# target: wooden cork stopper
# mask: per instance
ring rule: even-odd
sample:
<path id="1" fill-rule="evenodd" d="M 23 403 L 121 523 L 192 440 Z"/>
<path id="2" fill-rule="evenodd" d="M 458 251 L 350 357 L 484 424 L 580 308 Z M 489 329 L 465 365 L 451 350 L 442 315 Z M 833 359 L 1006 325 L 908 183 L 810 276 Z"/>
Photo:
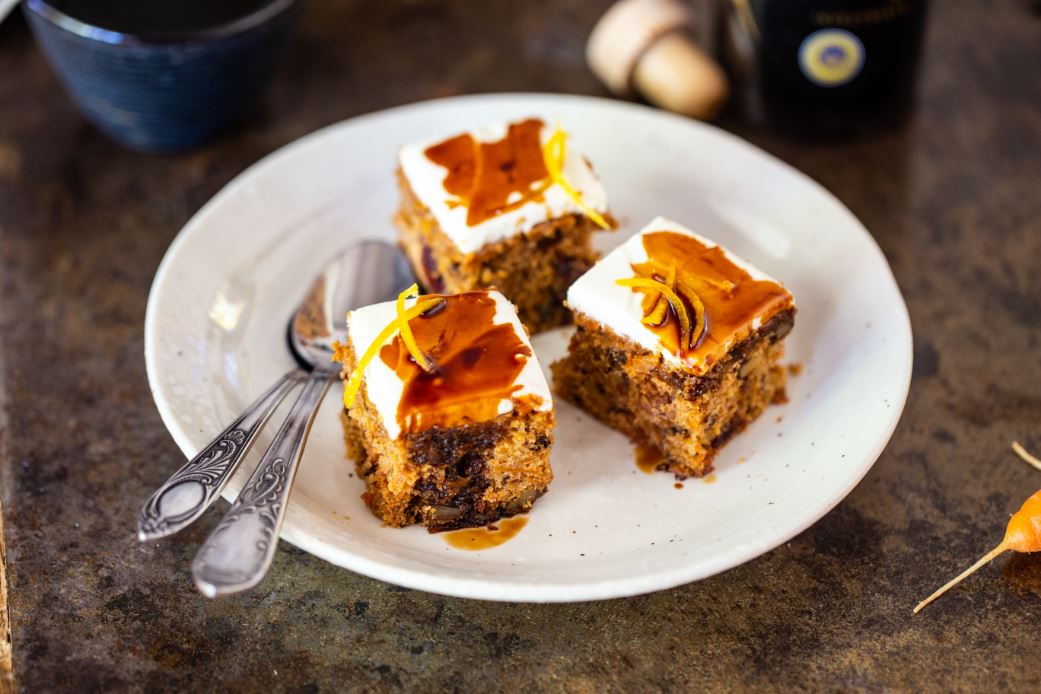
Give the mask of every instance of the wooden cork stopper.
<path id="1" fill-rule="evenodd" d="M 634 90 L 652 103 L 668 110 L 702 119 L 710 119 L 726 101 L 728 90 L 726 77 L 719 65 L 702 51 L 690 37 L 694 19 L 687 6 L 677 0 L 620 0 L 605 13 L 594 28 L 587 46 L 587 60 L 592 70 L 615 95 L 631 97 Z"/>

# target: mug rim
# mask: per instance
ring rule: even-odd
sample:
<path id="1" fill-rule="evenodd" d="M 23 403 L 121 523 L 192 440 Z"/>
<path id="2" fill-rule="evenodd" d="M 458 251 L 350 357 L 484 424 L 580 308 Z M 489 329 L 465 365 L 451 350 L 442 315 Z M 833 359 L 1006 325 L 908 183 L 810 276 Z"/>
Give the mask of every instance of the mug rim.
<path id="1" fill-rule="evenodd" d="M 295 4 L 296 0 L 270 0 L 252 12 L 225 23 L 195 31 L 173 32 L 147 35 L 108 29 L 77 19 L 50 4 L 47 0 L 25 0 L 24 6 L 40 18 L 60 28 L 82 37 L 111 44 L 135 44 L 139 45 L 201 42 L 224 38 L 247 31 L 263 24 L 289 9 Z"/>

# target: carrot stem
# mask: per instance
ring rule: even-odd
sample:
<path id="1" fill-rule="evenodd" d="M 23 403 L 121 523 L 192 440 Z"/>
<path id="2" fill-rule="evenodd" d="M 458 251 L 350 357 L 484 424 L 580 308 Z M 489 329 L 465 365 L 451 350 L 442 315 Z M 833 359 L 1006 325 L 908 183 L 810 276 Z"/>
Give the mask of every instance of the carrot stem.
<path id="1" fill-rule="evenodd" d="M 1041 461 L 1030 453 L 1017 441 L 1013 441 L 1011 445 L 1012 449 L 1021 459 L 1041 471 Z"/>
<path id="2" fill-rule="evenodd" d="M 1008 544 L 1004 541 L 978 560 L 975 564 L 944 585 L 927 598 L 919 603 L 912 611 L 916 614 L 929 604 L 953 587 L 978 570 L 984 565 L 1009 549 Z"/>

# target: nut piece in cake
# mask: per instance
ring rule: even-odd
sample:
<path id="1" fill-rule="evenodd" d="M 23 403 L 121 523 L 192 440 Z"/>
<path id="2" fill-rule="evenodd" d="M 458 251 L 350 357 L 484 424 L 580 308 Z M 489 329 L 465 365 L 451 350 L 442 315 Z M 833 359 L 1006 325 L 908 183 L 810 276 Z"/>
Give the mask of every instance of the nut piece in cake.
<path id="1" fill-rule="evenodd" d="M 595 265 L 569 289 L 567 301 L 575 316 L 576 328 L 566 358 L 552 365 L 555 391 L 610 426 L 628 435 L 636 444 L 657 448 L 663 456 L 659 467 L 681 476 L 704 476 L 712 470 L 712 459 L 725 442 L 759 416 L 769 403 L 785 401 L 785 369 L 778 363 L 783 355 L 783 340 L 793 326 L 795 307 L 792 295 L 780 284 L 712 242 L 671 221 L 659 217 Z"/>
<path id="2" fill-rule="evenodd" d="M 367 487 L 364 500 L 386 524 L 399 527 L 420 522 L 432 531 L 484 525 L 529 509 L 553 479 L 549 459 L 555 417 L 550 392 L 525 330 L 510 302 L 498 291 L 482 290 L 450 295 L 430 295 L 373 305 L 348 313 L 348 344 L 338 345 L 336 359 L 342 363 L 345 382 L 344 428 L 348 451 Z"/>
<path id="3" fill-rule="evenodd" d="M 516 305 L 522 323 L 534 333 L 568 322 L 571 316 L 563 304 L 567 289 L 598 257 L 590 242 L 593 231 L 612 228 L 604 189 L 586 159 L 568 147 L 566 132 L 549 128 L 540 120 L 533 119 L 491 125 L 445 139 L 405 146 L 399 154 L 398 180 L 402 198 L 395 220 L 401 232 L 401 243 L 417 275 L 429 291 L 453 293 L 494 286 Z"/>

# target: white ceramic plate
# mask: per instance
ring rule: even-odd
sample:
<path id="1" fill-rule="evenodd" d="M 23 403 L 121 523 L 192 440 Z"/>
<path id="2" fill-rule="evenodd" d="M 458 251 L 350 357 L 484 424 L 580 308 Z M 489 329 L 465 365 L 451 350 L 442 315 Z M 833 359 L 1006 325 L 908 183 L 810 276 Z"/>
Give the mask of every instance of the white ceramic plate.
<path id="1" fill-rule="evenodd" d="M 515 539 L 489 551 L 458 551 L 421 528 L 384 528 L 359 499 L 364 486 L 345 457 L 338 416 L 340 387 L 327 397 L 310 437 L 281 537 L 336 565 L 399 585 L 456 596 L 507 601 L 575 601 L 634 595 L 683 584 L 734 567 L 783 543 L 818 520 L 848 494 L 876 460 L 896 425 L 906 397 L 911 373 L 911 333 L 906 307 L 883 255 L 859 221 L 825 189 L 766 153 L 714 127 L 627 103 L 573 96 L 487 95 L 426 102 L 360 117 L 320 130 L 268 156 L 230 183 L 187 224 L 166 254 L 152 287 L 146 318 L 145 353 L 150 384 L 161 416 L 185 455 L 192 456 L 292 363 L 284 343 L 285 322 L 313 277 L 333 254 L 362 237 L 395 238 L 390 219 L 398 200 L 393 174 L 398 146 L 495 120 L 539 115 L 572 131 L 574 148 L 588 155 L 602 178 L 622 229 L 600 239 L 606 251 L 658 214 L 678 220 L 735 251 L 787 285 L 800 305 L 795 329 L 787 340 L 789 360 L 804 367 L 790 383 L 788 405 L 774 406 L 719 454 L 714 484 L 692 479 L 676 490 L 672 475 L 639 473 L 628 441 L 564 402 L 557 402 L 558 424 L 552 458 L 555 480 Z M 536 337 L 535 348 L 544 367 L 564 354 L 568 331 L 563 329 Z M 248 471 L 240 470 L 229 491 L 236 495 Z M 254 463 L 270 439 L 270 433 L 251 455 Z"/>

